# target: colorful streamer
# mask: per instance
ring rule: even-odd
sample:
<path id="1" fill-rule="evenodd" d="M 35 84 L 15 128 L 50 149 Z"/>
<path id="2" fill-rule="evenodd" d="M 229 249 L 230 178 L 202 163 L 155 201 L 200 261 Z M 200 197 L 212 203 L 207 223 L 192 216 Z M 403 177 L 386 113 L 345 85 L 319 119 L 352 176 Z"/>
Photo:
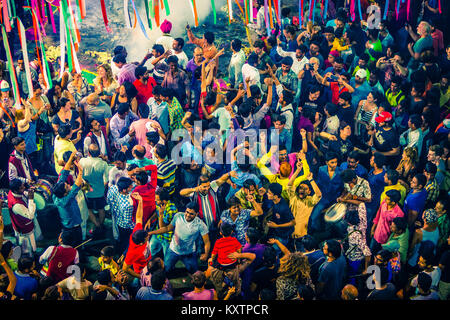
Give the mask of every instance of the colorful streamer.
<path id="1" fill-rule="evenodd" d="M 7 35 L 4 24 L 3 26 L 2 24 L 2 31 L 3 43 L 6 53 L 7 57 L 10 80 L 12 86 L 14 97 L 16 103 L 20 103 L 21 99 L 20 100 L 20 95 L 18 83 L 16 74 L 14 66 L 14 62 L 12 58 L 11 52 Z"/>
<path id="2" fill-rule="evenodd" d="M 56 30 L 54 15 L 52 6 L 50 3 L 48 6 L 50 20 L 51 22 L 53 32 L 55 35 L 57 31 Z"/>
<path id="3" fill-rule="evenodd" d="M 229 23 L 230 25 L 233 18 L 233 16 L 232 5 L 231 0 L 227 0 L 227 4 L 229 17 Z"/>
<path id="4" fill-rule="evenodd" d="M 11 25 L 8 8 L 7 0 L 2 0 L 3 21 L 7 33 L 9 33 L 12 30 Z"/>
<path id="5" fill-rule="evenodd" d="M 386 0 L 385 5 L 384 11 L 383 20 L 386 20 L 387 15 L 388 11 L 389 4 L 389 0 Z"/>
<path id="6" fill-rule="evenodd" d="M 323 15 L 323 19 L 326 20 L 327 16 L 328 4 L 328 0 L 325 0 Z"/>
<path id="7" fill-rule="evenodd" d="M 360 20 L 361 21 L 363 20 L 361 6 L 361 0 L 358 0 L 358 9 Z"/>
<path id="8" fill-rule="evenodd" d="M 144 2 L 146 13 L 148 25 L 150 30 L 152 30 L 151 13 L 149 6 L 149 1 L 151 0 L 144 0 Z"/>
<path id="9" fill-rule="evenodd" d="M 100 0 L 101 5 L 102 15 L 105 26 L 106 29 L 108 33 L 112 33 L 112 29 L 109 26 L 109 22 L 108 20 L 107 13 L 106 9 L 105 0 Z"/>
<path id="10" fill-rule="evenodd" d="M 153 13 L 156 25 L 158 28 L 160 25 L 160 19 L 159 8 L 159 4 L 158 0 L 154 0 L 153 5 Z"/>
<path id="11" fill-rule="evenodd" d="M 407 5 L 407 21 L 409 21 L 410 13 L 409 15 L 410 11 L 410 0 L 408 0 Z"/>
<path id="12" fill-rule="evenodd" d="M 272 29 L 270 29 L 268 13 L 268 0 L 264 0 L 264 12 L 266 27 L 267 31 L 267 35 L 270 35 L 270 30 Z"/>
<path id="13" fill-rule="evenodd" d="M 211 0 L 211 4 L 213 13 L 214 23 L 215 25 L 217 22 L 217 16 L 216 12 L 215 1 L 213 0 Z"/>
<path id="14" fill-rule="evenodd" d="M 143 32 L 144 36 L 149 40 L 150 40 L 145 29 L 142 19 L 141 19 L 134 2 L 133 0 L 130 0 L 132 4 L 136 17 L 142 32 Z M 158 18 L 157 24 L 159 27 L 159 16 Z"/>
<path id="15" fill-rule="evenodd" d="M 355 21 L 356 16 L 355 13 L 355 0 L 351 0 L 350 9 L 350 10 L 352 21 Z"/>
<path id="16" fill-rule="evenodd" d="M 396 20 L 400 19 L 399 18 L 400 4 L 400 0 L 397 0 L 396 13 Z"/>
<path id="17" fill-rule="evenodd" d="M 170 14 L 170 10 L 169 5 L 167 0 L 162 1 L 164 2 L 164 8 L 166 12 L 166 16 L 169 16 Z"/>
<path id="18" fill-rule="evenodd" d="M 17 17 L 17 25 L 19 37 L 21 45 L 21 48 L 25 70 L 26 77 L 28 89 L 29 89 L 29 94 L 28 98 L 31 98 L 33 95 L 32 79 L 31 75 L 29 59 L 28 54 L 27 44 L 25 32 L 25 29 L 19 17 Z"/>
<path id="19" fill-rule="evenodd" d="M 268 4 L 269 8 L 268 12 L 269 16 L 270 28 L 272 30 L 274 29 L 273 18 L 272 9 L 273 11 L 272 6 L 272 0 L 268 0 Z M 269 32 L 268 36 L 270 34 Z"/>

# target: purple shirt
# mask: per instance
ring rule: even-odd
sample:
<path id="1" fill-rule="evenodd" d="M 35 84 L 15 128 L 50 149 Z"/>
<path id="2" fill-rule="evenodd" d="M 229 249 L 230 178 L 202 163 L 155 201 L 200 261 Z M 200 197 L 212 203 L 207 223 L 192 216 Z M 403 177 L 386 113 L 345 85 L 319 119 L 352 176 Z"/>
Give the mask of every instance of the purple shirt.
<path id="1" fill-rule="evenodd" d="M 118 84 L 121 85 L 126 81 L 127 81 L 133 84 L 136 79 L 135 74 L 136 65 L 132 64 L 127 64 L 123 65 L 119 72 L 118 77 Z"/>
<path id="2" fill-rule="evenodd" d="M 204 290 L 200 292 L 190 291 L 192 292 L 187 292 L 182 294 L 183 300 L 214 300 L 214 289 L 204 289 Z"/>

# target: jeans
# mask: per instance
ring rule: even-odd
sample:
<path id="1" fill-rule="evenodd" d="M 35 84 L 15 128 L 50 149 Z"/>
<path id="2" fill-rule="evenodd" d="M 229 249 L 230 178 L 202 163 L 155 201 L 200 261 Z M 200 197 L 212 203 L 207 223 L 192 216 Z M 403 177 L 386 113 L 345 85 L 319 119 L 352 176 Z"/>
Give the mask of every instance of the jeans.
<path id="1" fill-rule="evenodd" d="M 197 254 L 196 253 L 192 253 L 187 255 L 179 255 L 174 252 L 169 248 L 167 251 L 167 254 L 164 259 L 165 266 L 167 273 L 169 273 L 174 270 L 176 262 L 180 259 L 184 264 L 189 273 L 193 274 L 194 273 L 198 270 Z"/>
<path id="2" fill-rule="evenodd" d="M 170 244 L 170 242 L 166 240 L 163 240 L 159 238 L 155 235 L 153 235 L 150 240 L 150 248 L 152 256 L 154 256 L 162 249 L 164 256 L 165 257 Z"/>
<path id="3" fill-rule="evenodd" d="M 381 244 L 377 242 L 373 237 L 370 244 L 370 249 L 371 251 L 373 256 L 375 256 L 382 248 Z"/>
<path id="4" fill-rule="evenodd" d="M 127 249 L 129 245 L 129 238 L 133 231 L 133 229 L 128 229 L 118 226 L 119 236 L 119 252 L 120 254 L 124 253 Z"/>

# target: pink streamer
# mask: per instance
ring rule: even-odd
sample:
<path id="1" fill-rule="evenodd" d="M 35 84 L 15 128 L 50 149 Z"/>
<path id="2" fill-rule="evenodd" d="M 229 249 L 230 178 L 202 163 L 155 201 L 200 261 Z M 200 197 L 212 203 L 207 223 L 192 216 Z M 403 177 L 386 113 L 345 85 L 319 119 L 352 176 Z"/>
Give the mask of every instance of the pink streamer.
<path id="1" fill-rule="evenodd" d="M 53 33 L 57 34 L 55 23 L 53 11 L 53 7 L 50 3 L 49 5 L 49 9 L 50 13 L 49 13 L 52 26 Z"/>
<path id="2" fill-rule="evenodd" d="M 7 0 L 2 0 L 3 14 L 3 21 L 5 26 L 6 32 L 11 32 L 11 28 L 10 19 L 8 11 Z"/>
<path id="3" fill-rule="evenodd" d="M 351 17 L 353 22 L 355 19 L 355 0 L 351 0 L 350 9 Z"/>
<path id="4" fill-rule="evenodd" d="M 410 0 L 408 0 L 407 5 L 407 21 L 409 21 L 410 13 L 409 15 L 410 11 Z"/>

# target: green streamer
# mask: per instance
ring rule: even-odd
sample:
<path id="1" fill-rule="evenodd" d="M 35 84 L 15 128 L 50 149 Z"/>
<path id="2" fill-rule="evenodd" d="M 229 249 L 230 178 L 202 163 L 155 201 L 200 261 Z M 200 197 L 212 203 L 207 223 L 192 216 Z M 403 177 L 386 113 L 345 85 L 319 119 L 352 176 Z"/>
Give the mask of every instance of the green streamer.
<path id="1" fill-rule="evenodd" d="M 169 7 L 168 2 L 167 0 L 164 0 L 164 5 L 166 13 L 166 16 L 169 16 L 170 15 L 170 11 Z"/>
<path id="2" fill-rule="evenodd" d="M 149 0 L 144 0 L 145 7 L 147 19 L 148 21 L 149 29 L 152 30 L 152 26 L 150 14 L 149 5 Z"/>
<path id="3" fill-rule="evenodd" d="M 215 1 L 213 0 L 211 0 L 211 3 L 213 12 L 214 20 L 214 24 L 217 24 L 217 17 L 215 5 Z"/>

